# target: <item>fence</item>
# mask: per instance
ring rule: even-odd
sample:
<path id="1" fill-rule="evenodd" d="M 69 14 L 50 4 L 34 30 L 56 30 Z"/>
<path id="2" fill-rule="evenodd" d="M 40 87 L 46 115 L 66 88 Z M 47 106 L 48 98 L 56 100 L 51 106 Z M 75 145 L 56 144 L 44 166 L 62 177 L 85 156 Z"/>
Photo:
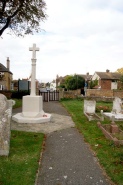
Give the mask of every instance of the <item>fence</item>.
<path id="1" fill-rule="evenodd" d="M 55 91 L 49 92 L 51 91 L 43 92 L 39 91 L 39 96 L 40 94 L 43 98 L 43 101 L 47 102 L 52 101 L 59 101 L 59 91 Z"/>

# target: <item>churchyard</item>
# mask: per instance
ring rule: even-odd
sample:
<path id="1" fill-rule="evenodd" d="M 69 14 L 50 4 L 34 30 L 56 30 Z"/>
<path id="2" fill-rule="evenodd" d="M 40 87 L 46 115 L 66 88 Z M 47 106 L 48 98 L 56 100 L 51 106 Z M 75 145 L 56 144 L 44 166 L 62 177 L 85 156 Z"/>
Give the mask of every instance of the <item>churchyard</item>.
<path id="1" fill-rule="evenodd" d="M 44 134 L 39 133 L 35 133 L 16 131 L 11 131 L 10 144 L 10 150 L 8 156 L 0 156 L 0 183 L 3 184 L 28 184 L 33 185 L 35 180 L 38 167 L 38 162 L 40 158 L 40 153 L 43 147 Z M 79 131 L 84 137 L 85 141 L 87 142 L 94 153 L 95 157 L 97 157 L 101 166 L 113 182 L 118 185 L 121 185 L 123 181 L 123 146 L 116 146 L 113 141 L 107 139 L 97 125 L 97 120 L 88 120 L 84 113 L 84 100 L 78 99 L 61 99 L 61 104 L 67 109 L 71 116 L 76 126 Z M 113 106 L 113 102 L 96 102 L 96 114 L 100 117 L 102 116 L 100 110 L 111 112 Z M 101 124 L 110 124 L 111 122 L 110 118 L 105 117 L 103 121 L 100 120 Z M 123 131 L 123 125 L 122 121 L 117 121 L 116 123 Z M 14 100 L 19 102 L 12 107 L 14 108 L 21 105 L 21 100 Z"/>
<path id="2" fill-rule="evenodd" d="M 75 122 L 76 126 L 79 131 L 83 135 L 86 142 L 89 143 L 90 148 L 93 150 L 94 154 L 98 159 L 101 166 L 114 183 L 118 185 L 122 185 L 123 183 L 123 146 L 116 146 L 112 140 L 107 139 L 100 129 L 98 128 L 97 124 L 98 120 L 93 120 L 89 121 L 87 117 L 84 114 L 84 101 L 80 99 L 70 100 L 69 99 L 61 102 L 64 107 L 68 110 L 71 115 L 74 122 Z M 98 115 L 101 116 L 100 111 L 101 110 L 107 111 L 111 111 L 113 106 L 113 102 L 103 102 L 99 101 L 101 102 L 95 102 L 97 103 L 96 110 Z M 111 120 L 108 119 L 110 118 L 104 118 L 104 121 L 99 121 L 103 124 L 110 124 Z M 123 132 L 123 122 L 121 121 L 117 121 L 116 123 L 120 128 Z"/>
<path id="3" fill-rule="evenodd" d="M 116 97 L 115 97 L 113 101 L 113 105 L 111 111 L 110 109 L 105 110 L 105 108 L 103 111 L 103 107 L 100 106 L 100 114 L 99 116 L 96 112 L 96 101 L 94 100 L 84 100 L 84 114 L 88 119 L 89 121 L 94 120 L 98 120 L 97 124 L 100 129 L 101 129 L 105 136 L 107 138 L 113 141 L 115 145 L 123 145 L 123 132 L 116 123 L 118 121 L 123 121 L 123 115 L 122 104 L 122 100 L 120 98 Z M 110 121 L 112 123 L 108 124 L 101 124 L 101 121 L 104 121 L 104 117 L 107 117 Z"/>

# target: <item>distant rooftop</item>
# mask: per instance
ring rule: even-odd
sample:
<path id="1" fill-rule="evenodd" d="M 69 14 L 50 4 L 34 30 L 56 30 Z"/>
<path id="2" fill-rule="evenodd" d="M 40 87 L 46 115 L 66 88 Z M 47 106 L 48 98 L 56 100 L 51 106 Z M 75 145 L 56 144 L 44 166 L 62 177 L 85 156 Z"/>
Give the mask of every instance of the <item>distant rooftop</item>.
<path id="1" fill-rule="evenodd" d="M 108 72 L 94 72 L 102 79 L 109 79 L 113 80 L 114 79 L 115 80 L 120 78 L 122 76 L 120 75 L 122 74 L 118 73 L 114 72 L 116 73 L 112 72 L 106 71 Z"/>
<path id="2" fill-rule="evenodd" d="M 0 63 L 0 72 L 8 72 L 12 74 L 14 74 L 10 71 L 9 70 L 9 69 L 4 66 L 4 65 Z"/>

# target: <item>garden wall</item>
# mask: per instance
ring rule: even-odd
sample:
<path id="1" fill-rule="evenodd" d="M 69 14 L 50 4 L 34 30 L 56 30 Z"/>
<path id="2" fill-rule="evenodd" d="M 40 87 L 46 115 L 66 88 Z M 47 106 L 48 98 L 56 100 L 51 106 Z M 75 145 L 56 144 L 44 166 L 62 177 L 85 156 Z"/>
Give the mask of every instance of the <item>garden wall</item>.
<path id="1" fill-rule="evenodd" d="M 116 97 L 123 98 L 123 90 L 114 90 L 100 89 L 87 89 L 86 96 L 90 96 L 105 97 Z"/>
<path id="2" fill-rule="evenodd" d="M 78 90 L 64 91 L 60 90 L 59 93 L 59 99 L 64 98 L 75 98 L 79 95 L 81 94 L 81 90 L 79 88 Z"/>
<path id="3" fill-rule="evenodd" d="M 113 90 L 113 93 L 114 97 L 118 97 L 123 98 L 123 90 Z"/>

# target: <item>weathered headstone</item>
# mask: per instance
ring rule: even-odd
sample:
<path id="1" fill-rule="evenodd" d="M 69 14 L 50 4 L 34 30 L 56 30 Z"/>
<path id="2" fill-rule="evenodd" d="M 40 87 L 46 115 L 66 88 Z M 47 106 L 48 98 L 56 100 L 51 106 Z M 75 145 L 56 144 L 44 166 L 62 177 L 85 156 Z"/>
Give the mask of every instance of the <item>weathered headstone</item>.
<path id="1" fill-rule="evenodd" d="M 113 104 L 112 111 L 110 112 L 104 112 L 103 115 L 111 120 L 112 120 L 112 117 L 114 117 L 114 121 L 123 121 L 123 117 L 122 106 L 122 101 L 119 97 L 115 97 L 114 102 L 113 100 Z"/>
<path id="2" fill-rule="evenodd" d="M 100 120 L 103 118 L 101 118 L 95 113 L 96 105 L 96 101 L 94 100 L 84 100 L 84 113 L 86 117 L 87 117 L 89 121 L 94 120 Z"/>
<path id="3" fill-rule="evenodd" d="M 3 156 L 7 156 L 9 155 L 10 141 L 11 130 L 10 127 L 10 123 L 12 112 L 12 106 L 14 105 L 14 101 L 12 100 L 7 100 L 6 96 L 5 96 L 2 94 L 0 94 L 0 154 L 1 156 L 5 155 Z"/>
<path id="4" fill-rule="evenodd" d="M 121 108 L 122 102 L 122 101 L 119 97 L 115 97 L 114 102 L 113 100 L 113 104 L 112 113 L 121 113 L 122 107 Z"/>
<path id="5" fill-rule="evenodd" d="M 94 114 L 95 112 L 96 105 L 96 101 L 94 100 L 84 100 L 84 112 L 91 114 Z"/>

